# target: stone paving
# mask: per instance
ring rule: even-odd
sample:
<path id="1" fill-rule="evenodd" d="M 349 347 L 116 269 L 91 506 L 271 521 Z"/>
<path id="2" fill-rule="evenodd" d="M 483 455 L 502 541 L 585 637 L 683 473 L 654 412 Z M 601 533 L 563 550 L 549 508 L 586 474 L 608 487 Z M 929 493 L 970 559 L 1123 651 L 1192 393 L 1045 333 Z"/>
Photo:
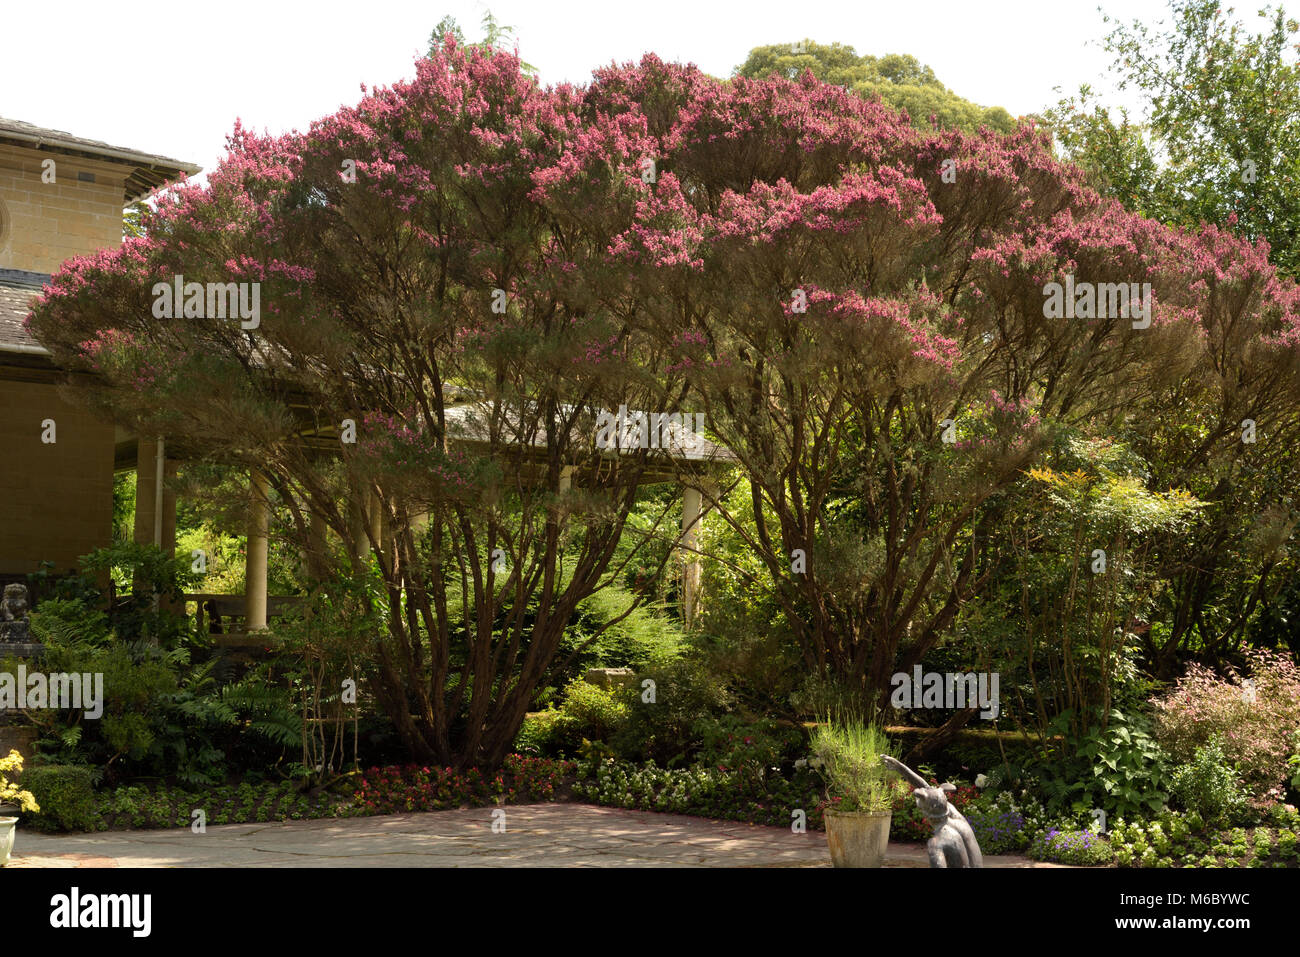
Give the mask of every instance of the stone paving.
<path id="1" fill-rule="evenodd" d="M 493 808 L 277 823 L 209 826 L 203 835 L 188 829 L 115 831 L 76 835 L 43 835 L 20 829 L 9 867 L 754 867 L 830 867 L 824 833 L 794 834 L 788 829 L 569 803 L 506 806 L 504 833 L 493 832 Z M 923 867 L 927 864 L 921 844 L 890 844 L 885 867 Z M 1048 867 L 1021 857 L 985 857 L 987 867 Z"/>

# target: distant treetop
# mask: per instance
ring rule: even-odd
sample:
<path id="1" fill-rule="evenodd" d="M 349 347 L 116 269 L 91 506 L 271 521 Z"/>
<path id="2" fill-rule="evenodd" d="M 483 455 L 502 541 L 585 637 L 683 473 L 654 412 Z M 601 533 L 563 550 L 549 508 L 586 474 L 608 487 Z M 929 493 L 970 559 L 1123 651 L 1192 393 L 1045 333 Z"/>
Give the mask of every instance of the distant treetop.
<path id="1" fill-rule="evenodd" d="M 890 54 L 879 57 L 857 54 L 852 46 L 838 43 L 822 44 L 804 39 L 798 42 L 761 46 L 751 50 L 745 62 L 735 69 L 734 75 L 761 80 L 775 74 L 794 80 L 806 70 L 822 81 L 843 87 L 865 96 L 878 99 L 895 109 L 905 111 L 915 126 L 928 126 L 930 116 L 935 116 L 940 126 L 973 132 L 983 125 L 1005 133 L 1015 129 L 1016 120 L 1002 107 L 984 107 L 958 96 L 943 85 L 930 67 L 908 54 Z"/>

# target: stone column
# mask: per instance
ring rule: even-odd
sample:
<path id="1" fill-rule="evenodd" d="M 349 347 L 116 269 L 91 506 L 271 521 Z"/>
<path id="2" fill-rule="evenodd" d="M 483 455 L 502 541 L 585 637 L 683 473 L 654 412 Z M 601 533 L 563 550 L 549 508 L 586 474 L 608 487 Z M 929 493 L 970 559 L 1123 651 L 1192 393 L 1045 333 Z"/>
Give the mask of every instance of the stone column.
<path id="1" fill-rule="evenodd" d="M 691 627 L 695 618 L 700 586 L 700 566 L 698 556 L 693 550 L 698 547 L 700 524 L 703 512 L 701 490 L 688 487 L 683 490 L 682 527 L 682 556 L 684 564 L 682 582 L 682 603 L 683 621 L 687 629 Z"/>
<path id="2" fill-rule="evenodd" d="M 250 495 L 247 538 L 245 600 L 245 631 L 250 632 L 266 629 L 267 625 L 267 590 L 269 515 L 268 484 L 264 475 L 255 470 L 250 473 Z"/>
<path id="3" fill-rule="evenodd" d="M 701 580 L 702 565 L 698 551 L 703 521 L 708 512 L 716 503 L 719 489 L 716 484 L 707 480 L 702 480 L 697 488 L 685 487 L 683 491 L 682 536 L 683 575 L 682 594 L 683 621 L 687 628 L 691 627 L 699 613 L 702 595 Z"/>
<path id="4" fill-rule="evenodd" d="M 176 536 L 176 494 L 167 487 L 166 480 L 176 474 L 177 461 L 166 459 L 165 440 L 139 438 L 137 442 L 136 501 L 133 534 L 134 543 L 159 547 L 170 556 L 174 556 Z M 169 600 L 166 606 L 177 612 L 183 612 L 184 606 Z M 136 589 L 140 588 L 143 583 L 136 581 Z"/>
<path id="5" fill-rule="evenodd" d="M 137 452 L 136 504 L 134 524 L 134 539 L 137 544 L 157 545 L 170 553 L 174 551 L 176 507 L 175 494 L 166 488 L 165 479 L 175 474 L 177 462 L 165 460 L 165 445 L 163 440 L 138 439 Z"/>

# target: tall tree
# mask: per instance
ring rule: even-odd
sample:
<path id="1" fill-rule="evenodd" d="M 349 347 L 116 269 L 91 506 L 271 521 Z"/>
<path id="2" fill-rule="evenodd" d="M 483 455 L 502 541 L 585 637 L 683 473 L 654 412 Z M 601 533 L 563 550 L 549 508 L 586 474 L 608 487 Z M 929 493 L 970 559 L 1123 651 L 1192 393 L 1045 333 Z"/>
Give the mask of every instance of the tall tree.
<path id="1" fill-rule="evenodd" d="M 1087 171 L 1091 184 L 1136 212 L 1189 230 L 1206 223 L 1230 233 L 1267 242 L 1267 256 L 1285 276 L 1300 277 L 1300 68 L 1297 64 L 1296 23 L 1279 8 L 1260 10 L 1261 30 L 1253 33 L 1215 0 L 1172 0 L 1170 21 L 1157 26 L 1117 23 L 1105 40 L 1119 88 L 1139 93 L 1140 115 L 1108 106 L 1088 84 L 1046 114 L 1063 154 Z M 1184 411 L 1177 415 L 1150 413 L 1132 436 L 1133 447 L 1152 465 L 1153 481 L 1188 488 L 1210 506 L 1188 533 L 1164 536 L 1154 544 L 1168 582 L 1157 598 L 1157 619 L 1144 634 L 1150 663 L 1162 677 L 1173 677 L 1189 655 L 1214 664 L 1237 651 L 1259 613 L 1267 614 L 1277 583 L 1300 568 L 1300 550 L 1287 543 L 1300 519 L 1300 501 L 1292 494 L 1300 475 L 1300 426 L 1294 415 L 1293 373 L 1283 368 L 1248 373 L 1237 364 L 1255 331 L 1240 321 L 1221 330 L 1229 342 L 1207 372 L 1219 384 L 1206 393 L 1204 377 L 1188 377 L 1167 396 Z M 1229 401 L 1246 377 L 1254 377 L 1250 405 Z"/>
<path id="2" fill-rule="evenodd" d="M 1262 30 L 1252 33 L 1216 0 L 1171 0 L 1172 22 L 1155 28 L 1139 22 L 1117 24 L 1105 41 L 1120 90 L 1133 89 L 1140 94 L 1144 118 L 1134 119 L 1124 110 L 1110 110 L 1087 84 L 1048 113 L 1066 156 L 1093 172 L 1099 186 L 1138 211 L 1168 223 L 1192 227 L 1204 222 L 1231 227 L 1240 235 L 1269 241 L 1272 261 L 1287 275 L 1300 276 L 1300 69 L 1294 37 L 1300 26 L 1279 7 L 1261 9 Z"/>
<path id="3" fill-rule="evenodd" d="M 647 130 L 657 143 L 659 177 L 638 203 L 638 224 L 615 248 L 637 273 L 643 319 L 668 348 L 685 350 L 691 384 L 719 438 L 741 458 L 753 527 L 721 510 L 765 564 L 771 588 L 800 640 L 808 667 L 883 693 L 896 670 L 908 670 L 949 633 L 962 608 L 996 573 L 985 557 L 999 534 L 1009 492 L 1062 431 L 1115 435 L 1170 412 L 1165 393 L 1181 384 L 1217 413 L 1196 427 L 1196 443 L 1224 448 L 1238 436 L 1231 424 L 1257 410 L 1272 426 L 1294 394 L 1298 295 L 1249 244 L 1221 234 L 1187 235 L 1126 212 L 1087 187 L 1078 171 L 1055 160 L 1044 137 L 1025 127 L 1008 137 L 908 128 L 892 111 L 807 75 L 715 85 L 697 73 L 651 64 L 638 73 L 602 75 L 607 125 Z M 1150 284 L 1148 326 L 1120 300 L 1073 314 L 1047 306 L 1050 282 L 1093 285 Z"/>
<path id="4" fill-rule="evenodd" d="M 266 478 L 268 497 L 293 515 L 297 545 L 314 551 L 323 578 L 347 573 L 376 582 L 372 594 L 388 627 L 362 652 L 378 664 L 373 691 L 412 755 L 424 760 L 492 766 L 503 759 L 552 664 L 579 602 L 609 584 L 639 552 L 620 541 L 647 469 L 672 467 L 660 449 L 604 450 L 595 443 L 600 410 L 669 409 L 683 376 L 639 337 L 625 273 L 609 268 L 606 251 L 630 216 L 619 198 L 621 167 L 638 176 L 639 142 L 608 143 L 606 169 L 565 193 L 545 190 L 584 129 L 575 93 L 541 90 L 511 54 L 459 48 L 453 41 L 417 66 L 417 79 L 379 90 L 300 135 L 262 138 L 237 127 L 227 157 L 203 187 L 184 187 L 163 198 L 145 236 L 62 270 L 32 324 L 65 363 L 98 374 L 87 395 L 143 434 L 162 434 L 178 457 L 237 464 Z M 236 289 L 261 312 L 243 322 L 223 295 Z M 344 547 L 317 549 L 323 526 Z"/>

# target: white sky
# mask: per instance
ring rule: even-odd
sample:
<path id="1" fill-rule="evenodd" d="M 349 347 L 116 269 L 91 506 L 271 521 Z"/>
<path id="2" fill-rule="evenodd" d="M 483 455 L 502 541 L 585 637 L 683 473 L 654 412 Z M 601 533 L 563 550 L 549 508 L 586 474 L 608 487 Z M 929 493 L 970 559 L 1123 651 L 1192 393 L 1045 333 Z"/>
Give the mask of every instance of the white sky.
<path id="1" fill-rule="evenodd" d="M 384 85 L 412 75 L 412 60 L 427 48 L 427 36 L 445 13 L 456 17 L 469 40 L 479 40 L 481 15 L 489 7 L 500 22 L 514 27 L 521 57 L 539 68 L 543 83 L 587 81 L 593 68 L 655 52 L 664 59 L 693 62 L 714 75 L 728 76 L 754 46 L 803 39 L 851 44 L 862 54 L 910 53 L 933 68 L 944 85 L 979 104 L 1005 106 L 1014 116 L 1039 110 L 1059 99 L 1052 87 L 1073 93 L 1083 81 L 1103 86 L 1109 60 L 1099 42 L 1107 31 L 1095 0 L 892 0 L 770 0 L 707 2 L 679 0 L 394 0 L 229 0 L 211 5 L 139 0 L 121 6 L 75 0 L 54 6 L 23 0 L 0 0 L 4 40 L 0 64 L 0 115 L 213 168 L 236 117 L 255 130 L 288 131 L 360 99 L 359 84 Z M 1150 23 L 1168 16 L 1165 0 L 1100 0 L 1111 14 Z M 1248 4 L 1239 14 L 1255 30 L 1254 7 Z"/>

